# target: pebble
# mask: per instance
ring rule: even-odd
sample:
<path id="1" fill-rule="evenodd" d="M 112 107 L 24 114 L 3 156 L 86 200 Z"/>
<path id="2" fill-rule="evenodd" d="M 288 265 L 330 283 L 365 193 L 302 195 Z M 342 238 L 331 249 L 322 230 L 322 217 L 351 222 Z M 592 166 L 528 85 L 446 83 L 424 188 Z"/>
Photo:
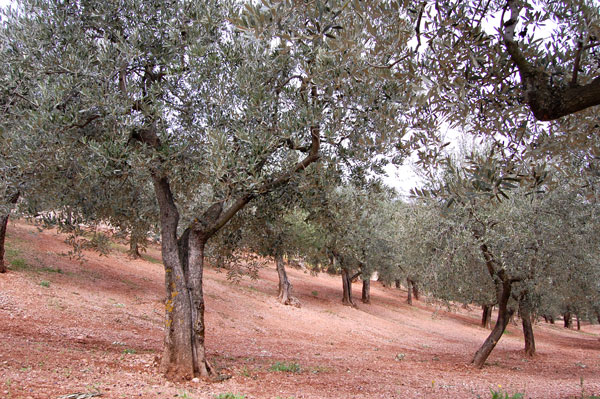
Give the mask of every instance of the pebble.
<path id="1" fill-rule="evenodd" d="M 200 379 L 196 377 L 191 380 L 193 383 L 199 383 L 200 381 Z"/>

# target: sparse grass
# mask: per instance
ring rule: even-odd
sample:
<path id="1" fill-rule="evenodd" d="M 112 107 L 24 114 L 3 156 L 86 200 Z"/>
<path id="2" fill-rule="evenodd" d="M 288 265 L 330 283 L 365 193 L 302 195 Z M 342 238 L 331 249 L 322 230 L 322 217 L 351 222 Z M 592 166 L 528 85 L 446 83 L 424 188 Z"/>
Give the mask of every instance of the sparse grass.
<path id="1" fill-rule="evenodd" d="M 143 253 L 142 258 L 142 259 L 148 262 L 155 264 L 162 264 L 162 260 L 160 260 L 148 255 L 144 255 Z"/>
<path id="2" fill-rule="evenodd" d="M 134 349 L 127 348 L 123 350 L 123 353 L 126 354 L 135 354 L 136 352 L 136 350 Z"/>
<path id="3" fill-rule="evenodd" d="M 510 395 L 506 392 L 501 390 L 495 391 L 494 389 L 490 389 L 491 395 L 491 399 L 522 399 L 524 398 L 524 394 L 520 393 L 515 393 L 511 395 Z M 501 386 L 498 387 L 501 388 Z"/>
<path id="4" fill-rule="evenodd" d="M 269 369 L 269 371 L 281 372 L 298 373 L 301 371 L 301 367 L 298 363 L 294 363 L 276 362 L 276 363 L 272 365 Z"/>
<path id="5" fill-rule="evenodd" d="M 214 399 L 245 399 L 245 395 L 229 393 L 230 392 L 226 393 L 222 393 L 214 396 Z"/>
<path id="6" fill-rule="evenodd" d="M 318 297 L 318 291 L 314 290 L 312 292 L 311 290 L 311 295 L 315 297 Z"/>
<path id="7" fill-rule="evenodd" d="M 11 260 L 10 265 L 11 263 L 11 269 L 15 271 L 22 271 L 30 269 L 30 266 L 24 259 L 20 258 L 16 258 Z"/>
<path id="8" fill-rule="evenodd" d="M 46 280 L 42 280 L 39 284 L 41 286 L 48 288 L 50 287 L 50 282 Z"/>

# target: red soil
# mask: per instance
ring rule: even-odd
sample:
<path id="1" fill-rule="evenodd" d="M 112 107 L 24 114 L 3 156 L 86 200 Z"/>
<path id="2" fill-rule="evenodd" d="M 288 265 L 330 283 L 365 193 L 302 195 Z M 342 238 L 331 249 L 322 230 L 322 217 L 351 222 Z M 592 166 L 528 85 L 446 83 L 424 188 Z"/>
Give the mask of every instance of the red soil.
<path id="1" fill-rule="evenodd" d="M 122 245 L 106 258 L 89 252 L 83 264 L 64 255 L 70 249 L 55 231 L 40 232 L 36 227 L 20 222 L 9 225 L 8 248 L 9 273 L 0 276 L 0 398 L 55 398 L 77 392 L 101 392 L 104 398 L 213 398 L 220 394 L 233 393 L 250 398 L 491 398 L 490 390 L 525 394 L 525 398 L 580 398 L 584 395 L 600 395 L 600 327 L 584 323 L 582 331 L 566 330 L 559 325 L 535 324 L 537 355 L 533 358 L 525 357 L 520 327 L 511 325 L 481 371 L 469 366 L 470 358 L 489 332 L 479 326 L 480 310 L 449 309 L 420 301 L 413 307 L 406 305 L 406 292 L 372 283 L 372 304 L 353 309 L 341 305 L 341 278 L 326 275 L 312 276 L 296 269 L 288 271 L 296 296 L 302 301 L 302 308 L 284 306 L 276 301 L 277 277 L 273 263 L 260 270 L 258 280 L 243 279 L 238 285 L 228 281 L 225 274 L 210 268 L 206 271 L 205 285 L 208 356 L 221 373 L 232 377 L 222 382 L 169 383 L 157 371 L 157 360 L 162 347 L 163 271 L 158 248 L 150 248 L 144 260 L 129 260 Z M 270 367 L 277 361 L 300 364 L 300 373 L 270 371 Z"/>

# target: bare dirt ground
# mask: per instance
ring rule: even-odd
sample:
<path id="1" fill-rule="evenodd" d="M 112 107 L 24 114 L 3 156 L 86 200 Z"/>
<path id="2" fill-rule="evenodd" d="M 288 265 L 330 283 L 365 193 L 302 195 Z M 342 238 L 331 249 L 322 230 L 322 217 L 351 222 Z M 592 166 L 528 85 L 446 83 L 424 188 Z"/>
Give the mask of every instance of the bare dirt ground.
<path id="1" fill-rule="evenodd" d="M 286 307 L 276 302 L 277 275 L 272 264 L 260 271 L 258 280 L 243 279 L 238 285 L 228 281 L 225 274 L 208 267 L 205 282 L 208 356 L 221 372 L 232 377 L 221 382 L 170 383 L 158 374 L 156 361 L 162 349 L 163 275 L 158 248 L 150 248 L 144 260 L 128 260 L 123 246 L 117 246 L 107 258 L 89 252 L 83 264 L 64 255 L 70 249 L 55 231 L 40 232 L 36 227 L 22 222 L 10 222 L 7 249 L 9 273 L 0 276 L 0 398 L 55 398 L 74 393 L 102 393 L 102 398 L 213 398 L 230 393 L 247 399 L 354 398 L 491 398 L 490 390 L 525 394 L 525 398 L 579 398 L 600 395 L 600 327 L 584 324 L 581 331 L 566 330 L 559 325 L 535 324 L 537 355 L 533 358 L 525 357 L 520 327 L 511 325 L 481 371 L 468 366 L 474 352 L 489 333 L 479 326 L 479 310 L 449 309 L 419 301 L 412 307 L 405 304 L 406 292 L 372 283 L 372 305 L 360 304 L 358 310 L 341 305 L 341 278 L 326 275 L 312 276 L 299 270 L 288 270 L 295 292 L 302 303 L 302 308 Z M 271 371 L 277 361 L 301 366 L 298 372 Z"/>

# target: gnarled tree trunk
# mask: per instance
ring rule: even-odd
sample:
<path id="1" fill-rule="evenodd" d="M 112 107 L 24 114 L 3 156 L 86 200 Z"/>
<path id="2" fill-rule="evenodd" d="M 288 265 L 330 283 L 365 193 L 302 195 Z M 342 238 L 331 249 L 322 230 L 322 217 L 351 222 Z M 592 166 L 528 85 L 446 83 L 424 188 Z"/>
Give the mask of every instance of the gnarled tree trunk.
<path id="1" fill-rule="evenodd" d="M 493 307 L 493 305 L 488 305 L 484 304 L 483 306 L 482 304 L 482 315 L 481 326 L 488 329 L 491 328 L 491 319 Z"/>
<path id="2" fill-rule="evenodd" d="M 503 281 L 500 288 L 498 306 L 498 317 L 495 326 L 488 337 L 483 344 L 475 354 L 472 360 L 472 362 L 476 368 L 482 368 L 489 355 L 495 347 L 505 330 L 510 318 L 514 312 L 514 310 L 509 308 L 508 305 L 511 293 L 511 281 Z"/>
<path id="3" fill-rule="evenodd" d="M 370 294 L 370 278 L 366 277 L 363 279 L 362 292 L 362 299 L 361 297 L 362 302 L 366 304 L 370 304 L 371 303 Z"/>
<path id="4" fill-rule="evenodd" d="M 407 279 L 407 303 L 410 305 L 412 305 L 412 282 L 408 277 Z"/>
<path id="5" fill-rule="evenodd" d="M 9 214 L 0 216 L 0 273 L 6 273 L 8 269 L 7 268 L 4 257 L 5 255 L 5 242 L 7 227 L 8 226 Z M 9 203 L 15 204 L 18 200 L 20 193 L 16 193 L 9 199 Z"/>
<path id="6" fill-rule="evenodd" d="M 278 292 L 278 298 L 281 303 L 285 305 L 290 305 L 300 307 L 300 303 L 298 299 L 292 296 L 292 284 L 289 282 L 285 268 L 283 257 L 280 253 L 275 256 L 276 267 L 278 274 L 279 279 Z"/>
<path id="7" fill-rule="evenodd" d="M 572 315 L 570 311 L 566 311 L 563 315 L 564 324 L 564 328 L 572 329 Z"/>
<path id="8" fill-rule="evenodd" d="M 353 300 L 352 295 L 352 277 L 347 269 L 341 268 L 341 273 L 343 285 L 343 294 L 342 303 L 348 306 L 357 307 Z"/>
<path id="9" fill-rule="evenodd" d="M 533 330 L 532 325 L 532 320 L 529 302 L 526 297 L 521 297 L 519 301 L 519 311 L 522 321 L 523 332 L 525 345 L 525 353 L 530 356 L 534 355 L 536 350 L 535 347 L 535 342 Z"/>
<path id="10" fill-rule="evenodd" d="M 175 380 L 190 379 L 196 376 L 207 377 L 211 374 L 211 368 L 206 360 L 204 342 L 204 305 L 202 283 L 205 237 L 187 229 L 178 241 L 177 232 L 179 216 L 168 182 L 165 178 L 153 177 L 155 190 L 160 209 L 162 257 L 165 269 L 165 284 L 167 295 L 165 302 L 165 333 L 163 354 L 160 369 L 169 379 Z"/>

